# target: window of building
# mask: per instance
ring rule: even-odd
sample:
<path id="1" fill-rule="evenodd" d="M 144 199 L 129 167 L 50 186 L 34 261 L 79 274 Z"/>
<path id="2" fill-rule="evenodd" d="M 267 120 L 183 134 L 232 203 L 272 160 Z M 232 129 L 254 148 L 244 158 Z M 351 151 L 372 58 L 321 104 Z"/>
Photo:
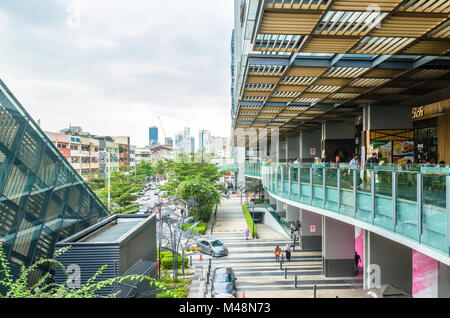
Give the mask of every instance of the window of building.
<path id="1" fill-rule="evenodd" d="M 416 160 L 419 164 L 423 160 L 432 163 L 438 163 L 438 140 L 437 127 L 438 123 L 437 118 L 432 118 L 414 122 L 415 136 Z"/>
<path id="2" fill-rule="evenodd" d="M 85 146 L 87 145 L 82 145 L 81 148 L 82 151 L 90 151 L 90 146 L 89 145 Z"/>
<path id="3" fill-rule="evenodd" d="M 63 144 L 58 144 L 57 147 L 61 149 L 66 149 L 67 145 Z"/>
<path id="4" fill-rule="evenodd" d="M 70 148 L 72 150 L 79 150 L 79 147 L 75 145 L 71 145 Z"/>

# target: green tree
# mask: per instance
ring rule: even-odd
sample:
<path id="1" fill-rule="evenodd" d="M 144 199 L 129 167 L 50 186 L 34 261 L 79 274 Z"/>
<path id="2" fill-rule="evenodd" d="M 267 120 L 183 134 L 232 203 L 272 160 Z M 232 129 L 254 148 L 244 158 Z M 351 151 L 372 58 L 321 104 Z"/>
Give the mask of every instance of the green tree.
<path id="1" fill-rule="evenodd" d="M 220 194 L 216 186 L 212 183 L 206 179 L 196 176 L 198 177 L 192 177 L 186 180 L 181 182 L 177 188 L 176 192 L 176 196 L 180 198 L 185 201 L 191 199 L 195 200 L 199 205 L 193 207 L 191 213 L 195 221 L 208 221 L 212 210 L 214 206 L 220 203 Z"/>
<path id="2" fill-rule="evenodd" d="M 181 162 L 171 162 L 169 166 L 169 176 L 168 181 L 163 188 L 168 192 L 169 195 L 175 195 L 178 187 L 182 182 L 187 180 L 191 178 L 200 178 L 212 183 L 220 179 L 222 173 L 218 171 L 218 166 L 213 164 L 207 163 Z"/>

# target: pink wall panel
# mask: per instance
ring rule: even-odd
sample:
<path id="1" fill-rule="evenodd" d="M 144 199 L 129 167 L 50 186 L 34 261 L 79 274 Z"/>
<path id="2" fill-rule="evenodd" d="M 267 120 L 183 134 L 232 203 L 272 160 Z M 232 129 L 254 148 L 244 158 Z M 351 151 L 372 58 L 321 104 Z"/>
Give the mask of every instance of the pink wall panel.
<path id="1" fill-rule="evenodd" d="M 412 288 L 413 297 L 420 298 L 434 298 L 438 296 L 438 278 L 439 262 L 432 258 L 417 251 L 413 250 L 413 256 Z"/>
<path id="2" fill-rule="evenodd" d="M 363 260 L 364 252 L 364 229 L 360 228 L 359 228 L 355 226 L 355 250 L 359 255 L 361 259 L 360 264 L 359 262 L 359 267 L 363 268 L 364 264 L 364 258 Z"/>

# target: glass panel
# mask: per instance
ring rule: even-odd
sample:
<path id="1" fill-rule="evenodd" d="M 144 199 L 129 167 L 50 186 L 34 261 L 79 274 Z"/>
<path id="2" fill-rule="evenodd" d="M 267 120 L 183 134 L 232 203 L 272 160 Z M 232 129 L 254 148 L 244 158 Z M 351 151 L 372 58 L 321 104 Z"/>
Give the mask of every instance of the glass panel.
<path id="1" fill-rule="evenodd" d="M 81 186 L 82 185 L 78 184 L 72 187 L 70 194 L 67 201 L 67 205 L 74 211 L 78 211 L 79 209 L 79 200 L 81 192 Z"/>
<path id="2" fill-rule="evenodd" d="M 26 130 L 17 153 L 17 158 L 21 161 L 30 169 L 35 173 L 39 165 L 40 161 L 42 152 L 45 144 L 40 135 L 36 131 L 30 123 Z"/>
<path id="3" fill-rule="evenodd" d="M 422 234 L 421 241 L 422 243 L 442 250 L 448 253 L 448 248 L 446 240 L 447 219 L 446 206 L 446 175 L 430 174 L 423 174 L 423 203 L 422 226 Z"/>
<path id="4" fill-rule="evenodd" d="M 52 153 L 48 147 L 46 147 L 42 161 L 39 169 L 37 175 L 43 182 L 49 186 L 51 186 L 54 184 L 57 173 L 57 157 Z"/>
<path id="5" fill-rule="evenodd" d="M 1 143 L 0 144 L 0 194 L 2 188 L 5 183 L 8 171 L 9 168 L 12 160 L 12 155 L 7 149 L 3 147 Z"/>
<path id="6" fill-rule="evenodd" d="M 16 256 L 27 264 L 31 264 L 32 260 L 31 258 L 34 250 L 34 247 L 38 239 L 42 225 L 39 221 L 30 221 L 26 216 L 22 218 L 19 230 L 16 236 L 12 251 Z"/>
<path id="7" fill-rule="evenodd" d="M 356 175 L 357 187 L 357 207 L 356 218 L 367 222 L 371 223 L 372 198 L 371 195 L 371 180 L 372 176 L 371 175 L 370 170 L 356 169 L 357 177 Z M 375 180 L 377 180 L 377 174 L 375 174 Z"/>
<path id="8" fill-rule="evenodd" d="M 57 232 L 56 231 L 46 227 L 47 226 L 43 226 L 40 236 L 37 242 L 36 251 L 35 258 L 34 256 L 34 261 L 39 261 L 37 260 L 51 258 L 53 254 L 53 250 L 56 243 L 57 236 Z"/>
<path id="9" fill-rule="evenodd" d="M 417 231 L 417 173 L 413 172 L 398 172 L 397 207 L 397 224 L 395 229 L 396 233 L 404 235 L 415 240 L 419 239 Z"/>
<path id="10" fill-rule="evenodd" d="M 80 209 L 79 214 L 84 220 L 88 220 L 89 219 L 90 211 L 90 198 L 87 193 L 88 192 L 83 192 L 86 194 L 84 194 L 80 205 Z"/>
<path id="11" fill-rule="evenodd" d="M 3 191 L 3 195 L 7 197 L 12 201 L 18 206 L 20 206 L 22 201 L 26 200 L 26 196 L 29 192 L 34 181 L 34 177 L 32 173 L 27 169 L 21 163 L 16 160 L 14 165 L 12 166 L 7 180 Z"/>
<path id="12" fill-rule="evenodd" d="M 3 244 L 3 247 L 6 254 L 7 255 L 13 243 L 14 237 L 15 239 L 15 234 L 17 229 L 18 219 L 20 216 L 18 212 L 18 207 L 10 201 L 5 198 L 0 196 L 0 240 Z"/>
<path id="13" fill-rule="evenodd" d="M 355 213 L 354 210 L 354 203 L 353 182 L 353 170 L 357 171 L 357 178 L 358 182 L 363 182 L 359 174 L 358 175 L 359 171 L 354 169 L 341 169 L 341 187 L 340 192 L 341 200 L 340 213 L 353 217 Z"/>
<path id="14" fill-rule="evenodd" d="M 310 168 L 306 168 L 302 167 L 300 168 L 301 188 L 301 200 L 300 202 L 309 204 L 311 199 L 310 198 L 311 193 L 310 186 Z"/>
<path id="15" fill-rule="evenodd" d="M 22 133 L 26 125 L 27 121 L 16 111 L 6 106 L 10 103 L 3 94 L 0 94 L 0 144 L 2 144 L 12 152 L 15 152 Z"/>
<path id="16" fill-rule="evenodd" d="M 325 168 L 326 178 L 326 199 L 325 208 L 336 212 L 338 211 L 338 194 L 337 187 L 338 169 L 332 168 Z"/>
<path id="17" fill-rule="evenodd" d="M 393 219 L 393 212 L 392 189 L 392 171 L 377 171 L 376 174 L 375 199 L 375 213 L 374 224 L 393 231 L 394 230 Z"/>
<path id="18" fill-rule="evenodd" d="M 60 222 L 62 218 L 62 200 L 57 195 L 53 194 L 52 198 L 48 206 L 44 222 L 45 226 L 54 230 L 55 229 L 59 226 L 60 226 Z"/>
<path id="19" fill-rule="evenodd" d="M 47 206 L 46 206 L 52 191 L 51 189 L 42 183 L 38 180 L 33 186 L 30 194 L 24 208 L 24 212 L 29 220 L 40 220 L 45 214 Z"/>
<path id="20" fill-rule="evenodd" d="M 312 169 L 313 185 L 313 201 L 312 203 L 314 206 L 321 207 L 323 206 L 323 178 L 324 168 L 320 167 L 314 167 L 313 165 Z"/>

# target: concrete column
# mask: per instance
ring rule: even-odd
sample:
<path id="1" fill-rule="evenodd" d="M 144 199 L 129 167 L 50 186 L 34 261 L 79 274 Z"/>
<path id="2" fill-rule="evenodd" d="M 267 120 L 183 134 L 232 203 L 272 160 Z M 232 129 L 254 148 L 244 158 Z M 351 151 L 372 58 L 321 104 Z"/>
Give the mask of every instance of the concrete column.
<path id="1" fill-rule="evenodd" d="M 417 251 L 413 250 L 412 253 L 412 261 L 413 265 L 412 272 L 412 296 L 415 298 L 450 298 L 450 267 L 428 256 Z"/>
<path id="2" fill-rule="evenodd" d="M 282 162 L 287 162 L 287 151 L 288 149 L 287 140 L 286 138 L 282 139 L 280 137 L 279 155 L 279 161 Z"/>
<path id="3" fill-rule="evenodd" d="M 287 160 L 294 160 L 294 162 L 296 158 L 300 156 L 299 145 L 299 137 L 288 137 L 287 140 L 287 152 L 286 150 L 287 156 Z"/>
<path id="4" fill-rule="evenodd" d="M 300 242 L 302 250 L 322 250 L 322 216 L 304 209 L 300 209 L 300 223 L 301 227 L 300 236 Z"/>
<path id="5" fill-rule="evenodd" d="M 355 231 L 354 227 L 355 226 L 323 216 L 323 242 L 322 244 L 323 248 L 322 253 L 324 260 L 323 265 L 324 275 L 327 277 L 334 277 L 353 276 L 356 274 L 354 261 L 355 241 Z"/>
<path id="6" fill-rule="evenodd" d="M 300 220 L 300 208 L 295 207 L 290 205 L 287 205 L 286 214 L 286 220 L 288 223 L 298 221 L 296 220 Z"/>
<path id="7" fill-rule="evenodd" d="M 403 290 L 411 295 L 412 293 L 412 270 L 413 266 L 412 261 L 412 249 L 403 245 L 393 241 L 371 232 L 365 230 L 364 237 L 364 288 L 367 289 L 371 285 L 375 287 L 387 284 L 394 286 Z"/>
<path id="8" fill-rule="evenodd" d="M 279 215 L 284 217 L 286 215 L 286 211 L 283 207 L 283 201 L 277 200 L 276 209 L 276 211 Z"/>
<path id="9" fill-rule="evenodd" d="M 270 204 L 270 196 L 268 192 L 269 191 L 264 190 L 264 201 L 269 204 Z"/>
<path id="10" fill-rule="evenodd" d="M 272 208 L 276 210 L 277 204 L 277 200 L 271 196 L 269 196 L 269 203 Z"/>
<path id="11" fill-rule="evenodd" d="M 301 131 L 299 138 L 299 149 L 301 162 L 313 162 L 315 157 L 321 157 L 321 130 L 315 130 L 313 131 Z M 311 154 L 311 148 L 315 148 L 316 152 L 315 155 Z"/>

